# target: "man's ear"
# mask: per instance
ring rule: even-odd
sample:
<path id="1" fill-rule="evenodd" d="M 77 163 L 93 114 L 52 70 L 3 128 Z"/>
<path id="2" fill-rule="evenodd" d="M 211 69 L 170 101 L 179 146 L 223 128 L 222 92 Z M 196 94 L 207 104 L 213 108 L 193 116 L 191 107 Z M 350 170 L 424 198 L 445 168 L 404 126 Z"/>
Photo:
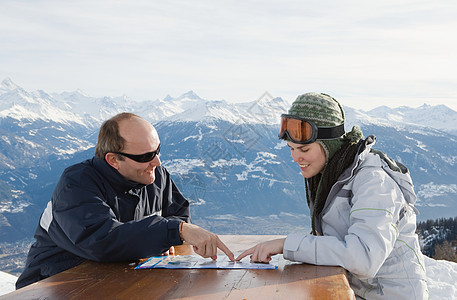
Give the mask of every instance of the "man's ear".
<path id="1" fill-rule="evenodd" d="M 118 170 L 119 166 L 118 162 L 118 158 L 116 154 L 110 152 L 105 155 L 105 159 L 108 164 L 117 170 Z"/>

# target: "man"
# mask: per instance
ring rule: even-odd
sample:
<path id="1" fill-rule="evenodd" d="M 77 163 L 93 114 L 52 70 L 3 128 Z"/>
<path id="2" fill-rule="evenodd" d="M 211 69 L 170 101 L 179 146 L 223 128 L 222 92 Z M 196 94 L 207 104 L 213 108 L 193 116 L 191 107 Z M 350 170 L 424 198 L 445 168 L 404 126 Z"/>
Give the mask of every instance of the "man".
<path id="1" fill-rule="evenodd" d="M 165 168 L 161 166 L 159 154 L 160 148 L 160 140 L 155 128 L 148 122 L 136 115 L 129 113 L 120 113 L 102 124 L 99 134 L 95 154 L 93 158 L 67 168 L 63 173 L 41 218 L 35 234 L 35 242 L 30 249 L 24 270 L 16 284 L 16 288 L 20 288 L 78 265 L 86 260 L 103 261 L 128 261 L 163 254 L 173 253 L 173 245 L 180 245 L 184 241 L 192 245 L 196 253 L 204 257 L 217 258 L 217 248 L 221 249 L 230 259 L 234 261 L 234 255 L 216 235 L 190 223 L 189 204 L 174 184 Z"/>

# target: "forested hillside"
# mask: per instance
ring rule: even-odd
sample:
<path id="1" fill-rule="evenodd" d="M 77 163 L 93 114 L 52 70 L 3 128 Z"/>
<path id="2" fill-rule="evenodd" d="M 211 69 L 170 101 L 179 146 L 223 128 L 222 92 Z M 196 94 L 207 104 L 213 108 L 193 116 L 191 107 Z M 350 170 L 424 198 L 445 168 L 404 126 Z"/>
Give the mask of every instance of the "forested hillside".
<path id="1" fill-rule="evenodd" d="M 457 262 L 457 217 L 452 218 L 442 218 L 435 220 L 428 220 L 423 222 L 419 222 L 417 228 L 417 232 L 423 244 L 422 251 L 425 255 L 435 259 L 442 259 Z"/>

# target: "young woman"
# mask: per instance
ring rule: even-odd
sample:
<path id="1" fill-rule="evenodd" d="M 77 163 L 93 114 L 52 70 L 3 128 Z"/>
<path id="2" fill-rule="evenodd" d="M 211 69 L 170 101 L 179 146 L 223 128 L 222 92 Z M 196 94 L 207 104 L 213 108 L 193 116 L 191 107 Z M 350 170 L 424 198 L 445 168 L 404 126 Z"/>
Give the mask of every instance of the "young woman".
<path id="1" fill-rule="evenodd" d="M 243 252 L 237 259 L 250 255 L 253 262 L 269 262 L 272 255 L 283 253 L 285 259 L 319 265 L 338 265 L 348 270 L 348 279 L 357 297 L 363 299 L 428 299 L 424 262 L 416 233 L 416 210 L 413 206 L 416 200 L 411 179 L 407 168 L 401 164 L 388 158 L 385 154 L 372 148 L 375 142 L 374 135 L 364 139 L 359 127 L 355 126 L 351 132 L 345 133 L 344 128 L 345 115 L 341 105 L 333 98 L 327 94 L 307 93 L 298 97 L 286 114 L 282 115 L 279 138 L 286 140 L 291 152 L 292 160 L 297 163 L 305 180 L 306 195 L 311 214 L 312 224 L 312 233 L 293 233 L 285 238 L 263 242 Z"/>

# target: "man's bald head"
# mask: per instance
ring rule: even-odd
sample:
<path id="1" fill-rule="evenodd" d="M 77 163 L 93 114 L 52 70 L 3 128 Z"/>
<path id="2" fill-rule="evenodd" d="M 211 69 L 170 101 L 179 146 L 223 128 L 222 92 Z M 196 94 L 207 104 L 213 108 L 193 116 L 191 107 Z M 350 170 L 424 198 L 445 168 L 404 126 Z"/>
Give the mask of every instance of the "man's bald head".
<path id="1" fill-rule="evenodd" d="M 98 139 L 95 152 L 95 156 L 101 159 L 104 159 L 106 154 L 110 152 L 122 152 L 128 144 L 135 143 L 142 138 L 150 137 L 151 129 L 153 133 L 153 137 L 158 137 L 156 130 L 150 123 L 137 115 L 132 113 L 123 112 L 105 121 L 102 125 L 99 132 Z"/>

